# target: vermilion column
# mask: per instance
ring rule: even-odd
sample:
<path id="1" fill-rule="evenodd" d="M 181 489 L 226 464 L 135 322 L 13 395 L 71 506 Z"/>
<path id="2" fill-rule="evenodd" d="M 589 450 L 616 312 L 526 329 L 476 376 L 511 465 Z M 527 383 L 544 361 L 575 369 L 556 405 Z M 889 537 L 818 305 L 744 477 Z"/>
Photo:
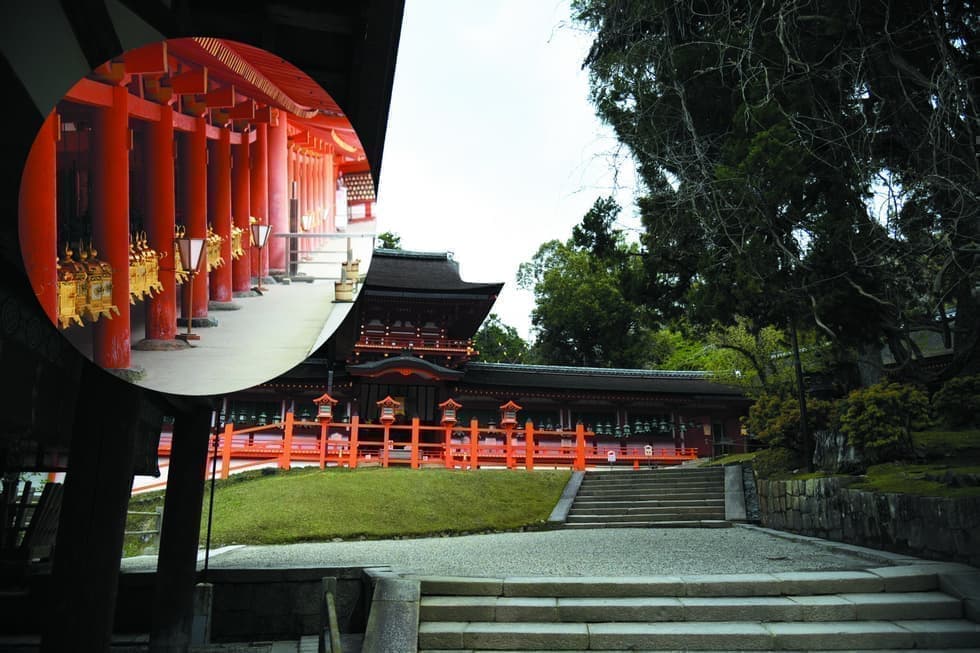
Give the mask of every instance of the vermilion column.
<path id="1" fill-rule="evenodd" d="M 210 273 L 209 294 L 210 299 L 217 302 L 230 302 L 232 298 L 232 272 L 231 239 L 232 211 L 231 155 L 230 130 L 222 127 L 219 131 L 219 138 L 211 144 L 212 157 L 208 166 L 208 178 L 207 199 L 211 224 L 215 232 L 222 237 L 221 254 L 224 264 L 216 268 Z"/>
<path id="2" fill-rule="evenodd" d="M 250 187 L 250 195 L 251 215 L 255 217 L 263 224 L 269 224 L 269 198 L 268 187 L 269 177 L 268 154 L 268 125 L 264 123 L 259 123 L 256 128 L 255 139 L 251 146 L 250 157 L 251 166 Z M 260 254 L 258 249 L 253 250 L 251 258 L 251 269 L 256 275 L 268 272 L 268 252 L 271 241 L 267 241 L 266 247 L 261 250 L 263 260 L 260 266 L 259 258 Z"/>
<path id="3" fill-rule="evenodd" d="M 145 334 L 146 339 L 173 339 L 176 334 L 176 289 L 174 268 L 175 190 L 174 167 L 174 133 L 171 105 L 162 105 L 160 109 L 160 121 L 148 124 L 145 159 L 147 230 L 148 245 L 163 255 L 160 261 L 158 278 L 163 288 L 161 292 L 147 300 Z"/>
<path id="4" fill-rule="evenodd" d="M 58 122 L 57 115 L 53 110 L 44 121 L 36 137 L 24 167 L 19 194 L 19 224 L 20 246 L 26 270 L 42 308 L 53 323 L 57 323 L 57 259 L 58 255 L 57 230 L 57 156 Z"/>
<path id="5" fill-rule="evenodd" d="M 326 171 L 325 198 L 326 206 L 328 209 L 328 217 L 326 231 L 331 232 L 336 232 L 336 197 L 337 177 L 332 152 L 328 151 L 327 155 L 324 158 Z"/>
<path id="6" fill-rule="evenodd" d="M 288 189 L 289 180 L 286 124 L 287 120 L 284 112 L 279 112 L 278 124 L 269 124 L 267 143 L 268 171 L 268 217 L 272 230 L 266 250 L 268 254 L 266 270 L 286 271 L 285 257 L 286 247 L 286 239 L 272 237 L 276 233 L 288 233 L 289 198 Z"/>
<path id="7" fill-rule="evenodd" d="M 206 123 L 204 117 L 197 117 L 194 122 L 194 130 L 187 134 L 185 142 L 186 147 L 182 157 L 182 173 L 185 223 L 187 236 L 205 238 L 207 229 L 207 150 Z M 209 295 L 205 256 L 202 254 L 202 260 L 193 284 L 193 308 L 188 307 L 187 284 L 184 285 L 183 317 L 207 318 L 207 304 Z"/>
<path id="8" fill-rule="evenodd" d="M 311 157 L 304 154 L 301 158 L 301 170 L 302 206 L 301 215 L 312 215 L 312 170 Z M 309 250 L 311 244 L 309 239 L 304 238 L 300 240 L 300 247 L 301 251 L 305 252 Z"/>
<path id="9" fill-rule="evenodd" d="M 130 366 L 131 335 L 130 330 L 129 246 L 130 238 L 129 215 L 129 159 L 128 92 L 126 87 L 114 86 L 112 90 L 112 105 L 94 110 L 92 137 L 92 185 L 90 205 L 93 224 L 93 240 L 101 258 L 111 265 L 113 272 L 112 303 L 120 309 L 120 314 L 112 319 L 101 319 L 93 325 L 93 359 L 96 364 L 108 369 L 124 369 Z"/>
<path id="10" fill-rule="evenodd" d="M 250 167 L 249 146 L 246 138 L 244 143 L 236 145 L 234 149 L 234 166 L 232 180 L 232 214 L 234 218 L 235 225 L 244 230 L 242 243 L 245 254 L 235 262 L 233 274 L 234 291 L 239 292 L 248 292 L 251 287 L 251 253 L 249 220 L 250 216 Z"/>

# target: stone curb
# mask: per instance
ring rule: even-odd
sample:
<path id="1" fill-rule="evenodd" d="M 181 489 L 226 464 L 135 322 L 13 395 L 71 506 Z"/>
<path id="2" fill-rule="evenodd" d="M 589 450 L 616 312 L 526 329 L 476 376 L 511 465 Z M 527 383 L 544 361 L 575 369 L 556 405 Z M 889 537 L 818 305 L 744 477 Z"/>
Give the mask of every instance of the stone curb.
<path id="1" fill-rule="evenodd" d="M 584 478 L 584 472 L 578 471 L 574 471 L 568 481 L 560 497 L 548 519 L 549 526 L 558 526 L 565 523 L 570 510 Z"/>
<path id="2" fill-rule="evenodd" d="M 399 578 L 386 574 L 378 574 L 365 630 L 362 653 L 413 653 L 418 650 L 420 585 L 418 580 Z"/>

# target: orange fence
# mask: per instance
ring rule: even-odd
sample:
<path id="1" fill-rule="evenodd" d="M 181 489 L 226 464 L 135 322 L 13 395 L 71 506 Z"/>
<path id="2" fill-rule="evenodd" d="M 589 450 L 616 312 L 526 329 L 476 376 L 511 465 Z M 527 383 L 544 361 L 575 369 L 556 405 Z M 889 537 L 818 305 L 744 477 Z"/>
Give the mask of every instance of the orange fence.
<path id="1" fill-rule="evenodd" d="M 293 461 L 316 462 L 322 469 L 328 466 L 356 467 L 370 465 L 381 466 L 406 465 L 414 469 L 426 466 L 471 469 L 488 466 L 533 469 L 538 465 L 546 467 L 569 467 L 580 471 L 591 465 L 630 464 L 636 469 L 641 465 L 674 464 L 697 458 L 697 450 L 693 448 L 653 448 L 649 446 L 590 442 L 594 435 L 580 424 L 573 430 L 539 430 L 529 421 L 522 427 L 481 427 L 474 418 L 469 425 L 441 426 L 424 426 L 414 417 L 410 424 L 394 425 L 361 423 L 356 415 L 350 422 L 321 422 L 295 420 L 293 413 L 286 413 L 285 421 L 237 430 L 229 422 L 218 438 L 217 455 L 221 463 L 220 478 L 228 478 L 232 460 L 276 461 L 281 469 L 289 469 Z M 158 453 L 162 456 L 170 456 L 171 437 L 166 433 L 161 436 Z M 208 470 L 211 466 L 212 448 L 209 452 Z"/>

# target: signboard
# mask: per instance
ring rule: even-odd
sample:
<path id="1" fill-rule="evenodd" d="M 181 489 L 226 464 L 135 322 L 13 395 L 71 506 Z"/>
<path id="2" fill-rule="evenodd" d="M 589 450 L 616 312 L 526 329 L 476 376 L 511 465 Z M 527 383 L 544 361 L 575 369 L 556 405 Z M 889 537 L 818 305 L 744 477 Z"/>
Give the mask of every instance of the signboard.
<path id="1" fill-rule="evenodd" d="M 607 460 L 609 464 L 614 464 L 617 459 L 617 454 L 615 450 L 607 450 Z"/>

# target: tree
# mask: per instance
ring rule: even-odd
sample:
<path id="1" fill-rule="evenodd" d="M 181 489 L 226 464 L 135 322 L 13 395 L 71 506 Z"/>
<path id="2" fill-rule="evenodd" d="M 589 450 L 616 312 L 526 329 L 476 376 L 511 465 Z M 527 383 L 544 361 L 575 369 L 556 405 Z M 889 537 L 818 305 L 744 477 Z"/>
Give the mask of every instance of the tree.
<path id="1" fill-rule="evenodd" d="M 520 336 L 514 327 L 504 324 L 496 313 L 491 313 L 484 322 L 474 337 L 474 347 L 479 353 L 479 360 L 486 362 L 517 363 L 525 363 L 528 355 L 529 346 Z"/>
<path id="2" fill-rule="evenodd" d="M 536 304 L 531 316 L 536 338 L 533 347 L 535 358 L 545 363 L 608 367 L 646 367 L 654 363 L 655 341 L 645 319 L 643 307 L 631 301 L 630 287 L 638 273 L 639 261 L 612 226 L 619 208 L 610 198 L 599 198 L 573 233 L 573 237 L 564 242 L 554 240 L 543 243 L 531 261 L 521 264 L 518 273 L 518 286 L 533 291 Z"/>
<path id="3" fill-rule="evenodd" d="M 400 240 L 401 242 L 400 236 L 390 231 L 387 231 L 377 235 L 378 247 L 388 249 L 399 250 L 401 249 Z"/>
<path id="4" fill-rule="evenodd" d="M 573 16 L 596 34 L 587 60 L 595 109 L 633 153 L 645 188 L 639 206 L 644 223 L 645 301 L 658 321 L 685 319 L 696 325 L 733 324 L 740 314 L 756 325 L 775 325 L 792 335 L 813 330 L 842 350 L 874 351 L 884 342 L 912 375 L 923 375 L 912 331 L 925 328 L 942 331 L 954 348 L 954 361 L 947 374 L 980 371 L 980 304 L 976 291 L 980 276 L 980 177 L 975 153 L 977 102 L 980 66 L 977 12 L 971 0 L 915 0 L 903 2 L 813 0 L 805 4 L 752 0 L 574 0 Z M 876 209 L 887 190 L 888 208 Z"/>

